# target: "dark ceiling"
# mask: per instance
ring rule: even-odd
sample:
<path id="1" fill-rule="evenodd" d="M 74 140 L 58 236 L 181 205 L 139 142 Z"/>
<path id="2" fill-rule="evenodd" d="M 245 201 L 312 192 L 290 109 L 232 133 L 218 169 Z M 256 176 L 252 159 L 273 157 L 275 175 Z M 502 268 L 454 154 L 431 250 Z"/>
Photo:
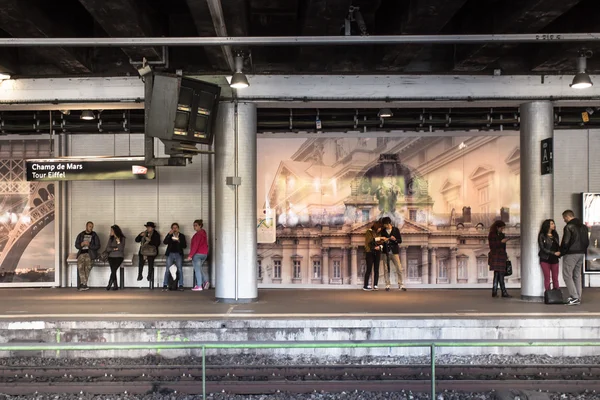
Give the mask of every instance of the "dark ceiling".
<path id="1" fill-rule="evenodd" d="M 365 22 L 367 35 L 436 34 L 570 33 L 600 32 L 600 1 L 596 0 L 220 0 L 228 36 L 316 36 L 344 34 L 344 23 L 351 6 L 358 7 Z M 469 74 L 490 73 L 495 69 L 501 69 L 503 74 L 548 74 L 571 73 L 575 70 L 575 58 L 582 45 L 559 43 L 536 43 L 532 44 L 478 45 L 402 45 L 318 47 L 314 46 L 280 47 L 258 46 L 242 49 L 252 55 L 246 59 L 245 71 L 256 74 L 275 73 L 293 74 L 314 73 L 454 73 Z M 128 37 L 151 36 L 217 36 L 209 6 L 212 0 L 0 0 L 0 37 Z M 0 48 L 0 68 L 19 76 L 78 75 L 119 75 L 137 73 L 128 60 L 161 60 L 162 49 L 156 48 Z M 230 70 L 222 49 L 218 47 L 173 47 L 168 50 L 169 70 L 183 69 L 185 73 L 213 74 Z M 583 44 L 588 50 L 598 50 L 598 57 L 592 57 L 588 63 L 588 72 L 600 71 L 600 43 Z M 353 36 L 363 33 L 356 21 L 351 24 Z"/>

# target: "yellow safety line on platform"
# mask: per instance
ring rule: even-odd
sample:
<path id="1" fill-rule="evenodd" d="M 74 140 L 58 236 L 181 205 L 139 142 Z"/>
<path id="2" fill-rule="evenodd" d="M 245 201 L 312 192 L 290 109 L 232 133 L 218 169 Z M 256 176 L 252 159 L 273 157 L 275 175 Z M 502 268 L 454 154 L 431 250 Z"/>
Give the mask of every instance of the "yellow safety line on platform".
<path id="1" fill-rule="evenodd" d="M 592 317 L 600 317 L 600 312 L 589 312 L 581 311 L 576 313 L 495 313 L 491 312 L 485 313 L 471 313 L 467 312 L 463 313 L 325 313 L 315 314 L 311 313 L 269 314 L 236 314 L 232 313 L 220 314 L 130 314 L 123 313 L 105 314 L 28 314 L 0 315 L 0 319 L 42 319 L 46 318 L 67 319 L 92 318 L 112 318 L 125 319 L 129 318 L 196 319 L 216 318 L 221 319 L 265 319 L 263 318 L 278 319 L 313 318 L 317 319 L 326 318 L 339 318 L 343 319 L 354 318 L 362 319 L 367 318 L 437 318 L 476 317 L 557 317 L 571 318 Z"/>

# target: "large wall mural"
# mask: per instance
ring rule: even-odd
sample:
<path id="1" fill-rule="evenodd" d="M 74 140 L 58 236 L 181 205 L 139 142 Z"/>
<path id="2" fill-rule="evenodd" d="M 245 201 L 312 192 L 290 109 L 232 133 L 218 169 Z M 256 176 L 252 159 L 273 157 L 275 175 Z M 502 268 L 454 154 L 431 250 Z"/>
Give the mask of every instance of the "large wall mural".
<path id="1" fill-rule="evenodd" d="M 24 159 L 0 159 L 0 284 L 11 284 L 15 283 L 24 284 L 54 283 L 57 279 L 55 268 L 56 259 L 55 254 L 55 228 L 54 224 L 55 210 L 55 184 L 51 182 L 27 182 L 25 176 Z"/>
<path id="2" fill-rule="evenodd" d="M 274 211 L 277 224 L 276 242 L 258 244 L 258 267 L 259 285 L 331 284 L 338 285 L 360 285 L 365 266 L 364 233 L 376 219 L 389 216 L 401 230 L 403 240 L 400 256 L 408 285 L 489 285 L 491 275 L 487 266 L 487 232 L 494 220 L 500 219 L 506 222 L 508 235 L 518 235 L 520 218 L 520 157 L 518 136 L 461 137 L 260 139 L 258 143 L 258 204 L 261 209 Z M 510 241 L 508 251 L 516 271 L 509 281 L 519 282 L 520 258 L 518 241 Z"/>

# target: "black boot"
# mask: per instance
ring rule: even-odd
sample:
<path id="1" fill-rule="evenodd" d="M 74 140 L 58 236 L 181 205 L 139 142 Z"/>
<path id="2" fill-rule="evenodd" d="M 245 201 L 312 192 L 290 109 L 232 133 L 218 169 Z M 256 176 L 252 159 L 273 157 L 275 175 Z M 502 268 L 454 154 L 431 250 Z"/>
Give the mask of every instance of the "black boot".
<path id="1" fill-rule="evenodd" d="M 111 285 L 112 286 L 114 281 L 112 277 L 109 281 L 109 282 L 106 288 L 107 291 L 111 289 Z"/>
<path id="2" fill-rule="evenodd" d="M 509 298 L 513 296 L 509 295 L 507 291 L 505 286 L 504 275 L 503 273 L 498 273 L 499 278 L 499 283 L 501 291 L 501 297 L 505 298 Z"/>
<path id="3" fill-rule="evenodd" d="M 143 280 L 143 266 L 142 266 L 138 268 L 138 274 L 137 281 L 139 281 Z"/>
<path id="4" fill-rule="evenodd" d="M 113 282 L 113 286 L 112 290 L 116 290 L 114 291 L 118 290 L 118 283 L 116 278 L 111 282 Z"/>
<path id="5" fill-rule="evenodd" d="M 494 272 L 493 282 L 492 293 L 492 297 L 497 297 L 498 288 L 499 280 L 498 276 L 498 272 Z"/>

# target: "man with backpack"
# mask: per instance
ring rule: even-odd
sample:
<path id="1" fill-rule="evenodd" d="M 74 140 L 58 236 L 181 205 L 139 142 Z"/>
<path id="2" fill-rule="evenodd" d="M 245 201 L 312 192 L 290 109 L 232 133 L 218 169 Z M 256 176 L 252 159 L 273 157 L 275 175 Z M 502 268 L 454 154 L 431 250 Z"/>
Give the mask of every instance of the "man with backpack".
<path id="1" fill-rule="evenodd" d="M 573 210 L 566 210 L 562 213 L 563 219 L 566 223 L 561 244 L 561 255 L 563 259 L 563 275 L 569 294 L 566 305 L 578 305 L 581 303 L 582 287 L 582 274 L 583 260 L 586 253 L 589 242 L 588 228 L 575 216 Z"/>

